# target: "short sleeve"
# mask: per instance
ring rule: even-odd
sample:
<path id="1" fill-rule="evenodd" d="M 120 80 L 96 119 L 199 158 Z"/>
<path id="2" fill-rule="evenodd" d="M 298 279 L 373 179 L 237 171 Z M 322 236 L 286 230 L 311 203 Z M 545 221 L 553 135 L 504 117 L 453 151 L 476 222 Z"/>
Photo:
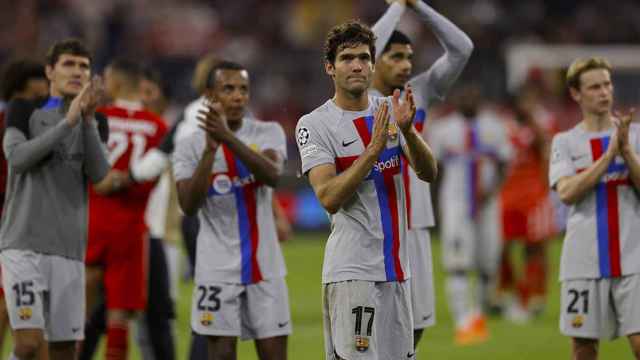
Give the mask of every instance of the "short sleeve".
<path id="1" fill-rule="evenodd" d="M 265 133 L 260 136 L 263 140 L 260 151 L 264 151 L 268 149 L 274 150 L 279 153 L 283 160 L 287 160 L 287 152 L 286 139 L 284 131 L 281 125 L 275 122 L 267 122 L 268 126 Z"/>
<path id="2" fill-rule="evenodd" d="M 566 137 L 564 134 L 559 134 L 554 137 L 552 143 L 549 170 L 549 184 L 553 189 L 561 178 L 568 176 L 576 175 L 576 170 L 570 158 L 568 145 Z"/>
<path id="3" fill-rule="evenodd" d="M 296 127 L 296 140 L 301 160 L 301 167 L 302 173 L 306 175 L 308 171 L 317 166 L 324 164 L 335 164 L 335 157 L 328 144 L 327 140 L 328 134 L 326 129 L 319 123 L 319 119 L 314 119 L 308 115 L 300 119 Z"/>
<path id="4" fill-rule="evenodd" d="M 29 121 L 31 116 L 35 110 L 35 104 L 27 100 L 19 99 L 13 99 L 8 105 L 6 121 L 6 128 L 12 127 L 17 129 L 21 131 L 27 139 L 30 138 Z"/>
<path id="5" fill-rule="evenodd" d="M 197 132 L 182 140 L 176 143 L 174 151 L 172 155 L 172 160 L 174 176 L 176 181 L 188 179 L 192 177 L 198 165 L 202 151 L 197 149 L 202 147 L 202 141 L 204 141 L 202 134 Z"/>

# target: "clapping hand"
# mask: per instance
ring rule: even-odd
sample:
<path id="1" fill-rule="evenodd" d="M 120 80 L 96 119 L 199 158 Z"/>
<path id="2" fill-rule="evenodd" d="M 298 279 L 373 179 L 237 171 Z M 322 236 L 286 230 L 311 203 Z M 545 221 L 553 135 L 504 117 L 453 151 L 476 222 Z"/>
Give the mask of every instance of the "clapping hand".
<path id="1" fill-rule="evenodd" d="M 416 108 L 414 100 L 411 86 L 407 85 L 405 88 L 405 96 L 404 101 L 400 103 L 401 92 L 397 88 L 392 95 L 393 115 L 398 126 L 403 133 L 405 133 L 411 129 L 416 112 Z"/>

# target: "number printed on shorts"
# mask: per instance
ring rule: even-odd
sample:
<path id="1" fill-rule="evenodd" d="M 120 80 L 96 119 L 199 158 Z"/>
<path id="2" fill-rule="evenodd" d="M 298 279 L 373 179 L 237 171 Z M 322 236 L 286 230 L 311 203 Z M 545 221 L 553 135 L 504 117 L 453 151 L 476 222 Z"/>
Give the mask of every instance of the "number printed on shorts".
<path id="1" fill-rule="evenodd" d="M 367 307 L 359 306 L 352 309 L 352 314 L 355 314 L 355 335 L 362 335 L 362 323 L 364 314 L 368 314 L 370 315 L 367 323 L 366 336 L 372 336 L 372 328 L 374 319 L 375 311 L 374 307 Z"/>
<path id="2" fill-rule="evenodd" d="M 589 301 L 588 303 L 589 290 L 584 290 L 580 291 L 575 289 L 569 289 L 568 293 L 571 299 L 570 300 L 567 310 L 568 313 L 574 313 L 576 314 L 581 312 L 588 315 Z M 580 305 L 582 305 L 582 309 L 580 309 Z M 583 300 L 580 302 L 580 298 Z"/>
<path id="3" fill-rule="evenodd" d="M 198 311 L 207 311 L 214 312 L 220 309 L 221 305 L 221 302 L 217 295 L 221 292 L 221 288 L 216 286 L 201 286 L 203 285 L 197 287 L 200 294 L 197 306 Z"/>
<path id="4" fill-rule="evenodd" d="M 30 306 L 34 305 L 35 301 L 35 294 L 33 290 L 33 281 L 26 281 L 14 284 L 12 288 L 16 295 L 16 307 L 26 306 Z"/>

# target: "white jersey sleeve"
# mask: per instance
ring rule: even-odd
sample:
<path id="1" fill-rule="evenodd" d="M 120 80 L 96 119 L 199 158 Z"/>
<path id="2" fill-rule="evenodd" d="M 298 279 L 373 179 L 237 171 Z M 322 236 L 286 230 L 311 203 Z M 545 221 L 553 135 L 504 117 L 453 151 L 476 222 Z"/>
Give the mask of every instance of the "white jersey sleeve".
<path id="1" fill-rule="evenodd" d="M 327 138 L 328 134 L 322 123 L 318 119 L 314 119 L 314 112 L 302 117 L 299 121 L 296 127 L 296 141 L 300 154 L 302 165 L 302 173 L 305 174 L 314 167 L 324 164 L 335 164 L 335 158 L 334 153 L 329 145 L 331 143 Z"/>
<path id="2" fill-rule="evenodd" d="M 549 170 L 549 184 L 551 188 L 554 188 L 559 180 L 563 177 L 575 175 L 577 172 L 573 162 L 570 157 L 569 147 L 567 141 L 567 137 L 566 133 L 561 133 L 554 136 L 552 143 Z"/>
<path id="3" fill-rule="evenodd" d="M 172 155 L 173 159 L 173 170 L 176 182 L 177 181 L 188 179 L 192 177 L 197 167 L 201 157 L 202 148 L 202 144 L 204 140 L 203 134 L 201 132 L 197 132 L 190 135 L 182 141 L 176 143 L 175 150 Z"/>

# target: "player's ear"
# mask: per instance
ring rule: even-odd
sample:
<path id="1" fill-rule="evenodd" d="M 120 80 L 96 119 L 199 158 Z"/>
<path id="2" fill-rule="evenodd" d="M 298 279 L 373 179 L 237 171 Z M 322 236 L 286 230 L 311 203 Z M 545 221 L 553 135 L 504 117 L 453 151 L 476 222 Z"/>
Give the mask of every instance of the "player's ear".
<path id="1" fill-rule="evenodd" d="M 577 89 L 573 87 L 569 87 L 570 94 L 573 100 L 579 103 L 581 99 L 581 95 L 578 89 Z"/>
<path id="2" fill-rule="evenodd" d="M 53 79 L 53 66 L 49 65 L 46 65 L 45 67 L 45 71 L 47 79 L 50 81 L 54 80 Z"/>
<path id="3" fill-rule="evenodd" d="M 334 77 L 335 73 L 335 66 L 331 63 L 327 61 L 325 61 L 325 71 L 330 77 Z"/>

